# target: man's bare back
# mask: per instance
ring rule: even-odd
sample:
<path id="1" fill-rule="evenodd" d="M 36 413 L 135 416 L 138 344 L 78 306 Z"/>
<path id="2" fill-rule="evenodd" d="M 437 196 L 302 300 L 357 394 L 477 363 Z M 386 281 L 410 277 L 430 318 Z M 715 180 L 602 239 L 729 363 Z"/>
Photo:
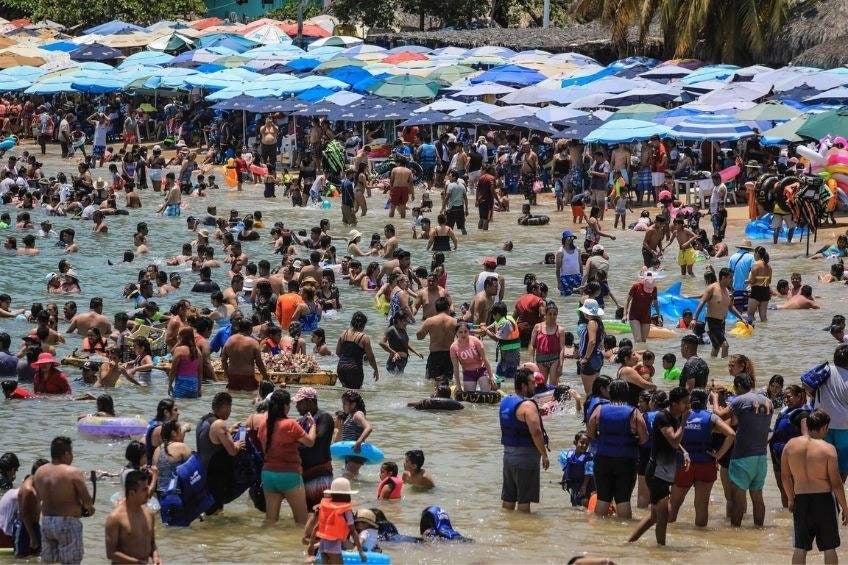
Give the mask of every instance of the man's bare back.
<path id="1" fill-rule="evenodd" d="M 106 522 L 107 550 L 110 549 L 110 542 L 114 543 L 113 549 L 112 562 L 117 563 L 126 562 L 113 553 L 117 552 L 137 560 L 141 563 L 148 563 L 154 549 L 154 517 L 152 512 L 145 506 L 130 510 L 126 504 L 120 504 L 107 518 Z"/>
<path id="2" fill-rule="evenodd" d="M 804 494 L 830 492 L 833 488 L 830 481 L 829 465 L 836 465 L 836 452 L 835 447 L 823 440 L 811 438 L 807 436 L 802 436 L 791 439 L 785 446 L 782 457 L 786 459 L 792 479 L 794 494 Z"/>
<path id="3" fill-rule="evenodd" d="M 453 317 L 446 313 L 442 312 L 426 319 L 423 323 L 416 335 L 417 339 L 421 340 L 429 335 L 430 339 L 429 348 L 430 352 L 437 351 L 448 351 L 454 339 L 456 326 L 456 321 Z"/>
<path id="4" fill-rule="evenodd" d="M 255 359 L 259 356 L 259 343 L 251 337 L 240 334 L 233 334 L 227 341 L 221 354 L 227 358 L 227 373 L 232 375 L 241 376 L 254 374 Z"/>
<path id="5" fill-rule="evenodd" d="M 82 471 L 72 465 L 48 463 L 39 468 L 34 476 L 33 483 L 42 505 L 42 515 L 47 516 L 58 516 L 81 517 L 83 513 L 83 507 L 93 513 L 93 504 L 84 480 Z"/>

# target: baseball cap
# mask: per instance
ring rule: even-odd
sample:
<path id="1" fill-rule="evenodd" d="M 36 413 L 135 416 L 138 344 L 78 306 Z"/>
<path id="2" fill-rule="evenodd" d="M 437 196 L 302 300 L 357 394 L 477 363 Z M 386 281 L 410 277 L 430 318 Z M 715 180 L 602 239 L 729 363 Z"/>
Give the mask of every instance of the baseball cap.
<path id="1" fill-rule="evenodd" d="M 497 261 L 495 257 L 488 256 L 483 259 L 482 263 L 484 266 L 491 267 L 496 267 L 497 265 Z"/>
<path id="2" fill-rule="evenodd" d="M 603 252 L 606 250 L 605 249 L 602 244 L 595 244 L 592 248 L 592 252 L 595 253 L 599 252 Z"/>
<path id="3" fill-rule="evenodd" d="M 296 403 L 305 400 L 317 400 L 317 391 L 312 387 L 301 387 L 292 397 L 292 401 Z"/>
<path id="4" fill-rule="evenodd" d="M 561 235 L 562 239 L 572 238 L 576 237 L 572 231 L 567 229 L 563 231 Z"/>

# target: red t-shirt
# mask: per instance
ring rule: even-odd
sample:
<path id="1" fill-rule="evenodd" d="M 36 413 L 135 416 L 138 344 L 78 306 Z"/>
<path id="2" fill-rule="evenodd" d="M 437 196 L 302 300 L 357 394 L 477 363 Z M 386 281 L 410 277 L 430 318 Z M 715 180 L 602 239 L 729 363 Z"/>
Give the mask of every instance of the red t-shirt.
<path id="1" fill-rule="evenodd" d="M 657 291 L 655 287 L 650 294 L 645 290 L 642 282 L 637 282 L 631 288 L 629 292 L 630 302 L 630 309 L 628 319 L 642 323 L 650 323 L 651 319 L 650 311 L 653 301 L 657 300 Z"/>
<path id="2" fill-rule="evenodd" d="M 520 329 L 531 328 L 536 324 L 543 321 L 543 317 L 539 315 L 539 308 L 544 302 L 540 297 L 533 294 L 525 294 L 517 300 L 515 307 L 517 315 L 517 324 Z"/>
<path id="3" fill-rule="evenodd" d="M 45 377 L 40 371 L 36 372 L 33 378 L 34 392 L 38 394 L 53 394 L 57 395 L 66 394 L 71 394 L 71 388 L 66 375 L 62 372 L 56 369 L 52 369 Z"/>
<path id="4" fill-rule="evenodd" d="M 7 398 L 12 399 L 28 399 L 35 398 L 36 395 L 30 392 L 26 389 L 19 386 L 11 393 L 11 395 Z"/>
<path id="5" fill-rule="evenodd" d="M 257 435 L 265 455 L 264 465 L 263 469 L 278 472 L 291 472 L 302 473 L 301 459 L 299 453 L 299 440 L 307 434 L 295 419 L 289 418 L 277 420 L 271 440 L 271 445 L 266 448 L 267 428 L 267 415 L 256 416 L 259 422 L 257 428 Z"/>

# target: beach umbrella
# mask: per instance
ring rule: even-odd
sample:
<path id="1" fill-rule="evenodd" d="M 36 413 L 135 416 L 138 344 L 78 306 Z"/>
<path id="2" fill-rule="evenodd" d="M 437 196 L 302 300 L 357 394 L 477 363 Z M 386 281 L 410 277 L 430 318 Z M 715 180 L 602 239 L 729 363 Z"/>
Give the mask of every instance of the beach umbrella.
<path id="1" fill-rule="evenodd" d="M 45 70 L 39 67 L 33 66 L 23 65 L 7 68 L 0 71 L 0 76 L 8 78 L 14 78 L 20 80 L 32 82 L 47 73 Z"/>
<path id="2" fill-rule="evenodd" d="M 0 92 L 15 92 L 27 89 L 33 84 L 29 81 L 9 76 L 4 76 L 0 75 Z"/>
<path id="3" fill-rule="evenodd" d="M 214 60 L 214 64 L 228 68 L 238 68 L 244 66 L 250 59 L 241 55 L 227 55 Z"/>
<path id="4" fill-rule="evenodd" d="M 606 144 L 627 143 L 637 141 L 643 141 L 655 136 L 664 137 L 670 137 L 672 132 L 665 126 L 660 125 L 645 121 L 624 119 L 605 123 L 592 132 L 585 136 L 584 140 L 588 143 L 602 143 Z"/>
<path id="5" fill-rule="evenodd" d="M 498 106 L 481 101 L 478 100 L 464 105 L 461 107 L 449 112 L 452 117 L 460 116 L 465 114 L 478 113 L 490 116 L 491 121 L 491 113 L 499 108 Z"/>
<path id="6" fill-rule="evenodd" d="M 768 101 L 759 104 L 749 109 L 738 112 L 734 115 L 737 119 L 745 121 L 787 121 L 799 116 L 801 112 L 791 107 L 776 101 Z"/>
<path id="7" fill-rule="evenodd" d="M 660 65 L 637 75 L 640 77 L 653 80 L 660 79 L 676 79 L 684 77 L 692 73 L 693 71 L 685 67 L 674 65 Z"/>
<path id="8" fill-rule="evenodd" d="M 457 81 L 461 79 L 477 73 L 477 71 L 471 67 L 463 65 L 445 65 L 437 67 L 428 74 L 427 77 L 433 80 L 449 84 Z"/>
<path id="9" fill-rule="evenodd" d="M 821 72 L 797 74 L 774 84 L 774 90 L 778 92 L 782 92 L 805 86 L 811 87 L 817 91 L 822 92 L 848 84 L 848 75 L 830 71 Z"/>
<path id="10" fill-rule="evenodd" d="M 456 115 L 451 114 L 449 123 L 457 124 L 478 125 L 492 125 L 495 121 L 490 115 L 475 111 Z"/>
<path id="11" fill-rule="evenodd" d="M 83 31 L 85 34 L 106 35 L 111 35 L 121 33 L 143 32 L 145 28 L 119 20 L 112 20 L 112 21 L 89 28 Z"/>
<path id="12" fill-rule="evenodd" d="M 360 42 L 361 43 L 345 49 L 342 53 L 345 56 L 351 57 L 359 55 L 372 54 L 383 54 L 387 52 L 387 49 L 376 45 L 372 45 Z"/>
<path id="13" fill-rule="evenodd" d="M 148 44 L 147 48 L 152 51 L 159 51 L 169 53 L 175 53 L 194 48 L 196 44 L 194 40 L 180 33 L 173 33 L 155 39 Z"/>
<path id="14" fill-rule="evenodd" d="M 439 85 L 436 82 L 409 75 L 399 75 L 387 79 L 373 91 L 374 94 L 385 98 L 404 99 L 429 99 L 434 98 L 439 89 Z"/>
<path id="15" fill-rule="evenodd" d="M 16 45 L 16 41 L 8 36 L 0 35 L 0 49 Z M 78 45 L 74 45 L 74 48 L 78 47 Z"/>
<path id="16" fill-rule="evenodd" d="M 571 52 L 566 52 L 553 55 L 550 60 L 554 61 L 572 63 L 581 66 L 587 66 L 591 65 L 600 66 L 600 63 L 595 59 L 581 53 Z"/>
<path id="17" fill-rule="evenodd" d="M 363 95 L 347 91 L 337 91 L 325 98 L 323 102 L 329 102 L 341 106 L 348 106 L 357 102 L 363 99 Z"/>
<path id="18" fill-rule="evenodd" d="M 537 108 L 523 105 L 515 105 L 511 106 L 496 106 L 491 111 L 482 112 L 497 120 L 529 116 L 534 116 Z"/>
<path id="19" fill-rule="evenodd" d="M 606 98 L 603 104 L 605 106 L 622 107 L 640 103 L 649 104 L 664 104 L 673 100 L 677 97 L 677 93 L 649 88 L 638 88 L 622 93 L 613 95 Z"/>
<path id="20" fill-rule="evenodd" d="M 590 114 L 585 115 L 566 120 L 554 122 L 557 126 L 561 128 L 553 137 L 555 139 L 577 139 L 581 140 L 604 124 L 604 120 Z"/>
<path id="21" fill-rule="evenodd" d="M 162 20 L 146 27 L 145 30 L 149 32 L 157 32 L 166 30 L 184 29 L 190 27 L 186 24 L 178 21 L 170 20 Z"/>
<path id="22" fill-rule="evenodd" d="M 74 91 L 92 94 L 99 94 L 120 91 L 127 85 L 128 82 L 112 76 L 101 75 L 75 78 L 70 82 Z"/>
<path id="23" fill-rule="evenodd" d="M 549 124 L 533 115 L 528 116 L 521 116 L 505 118 L 498 118 L 499 123 L 511 126 L 524 128 L 529 130 L 541 132 L 550 135 L 554 135 L 558 133 L 558 130 L 550 126 Z"/>
<path id="24" fill-rule="evenodd" d="M 68 76 L 64 77 L 57 77 L 49 80 L 39 81 L 34 83 L 28 88 L 24 90 L 24 93 L 29 94 L 52 94 L 66 92 L 74 92 L 71 79 L 73 77 Z"/>
<path id="25" fill-rule="evenodd" d="M 545 122 L 551 124 L 570 120 L 587 115 L 587 113 L 582 111 L 573 109 L 556 106 L 548 106 L 537 110 L 536 110 L 534 115 Z"/>
<path id="26" fill-rule="evenodd" d="M 478 57 L 497 56 L 497 57 L 510 58 L 516 55 L 516 52 L 506 47 L 494 46 L 484 46 L 467 50 L 466 56 Z"/>
<path id="27" fill-rule="evenodd" d="M 291 38 L 279 27 L 271 25 L 265 25 L 254 29 L 245 35 L 245 38 L 264 45 L 283 45 L 292 43 Z"/>
<path id="28" fill-rule="evenodd" d="M 308 102 L 316 102 L 325 98 L 337 91 L 335 90 L 320 86 L 316 86 L 305 90 L 296 95 L 298 99 Z"/>
<path id="29" fill-rule="evenodd" d="M 836 136 L 848 136 L 848 106 L 842 106 L 842 107 L 820 113 L 810 117 L 796 132 L 799 136 L 816 140 L 823 139 L 829 135 Z"/>
<path id="30" fill-rule="evenodd" d="M 668 66 L 676 66 L 685 68 L 689 69 L 693 71 L 700 68 L 704 66 L 703 62 L 697 59 L 671 59 L 666 61 L 665 61 L 658 64 L 657 67 Z"/>
<path id="31" fill-rule="evenodd" d="M 289 61 L 286 66 L 295 72 L 307 72 L 313 70 L 321 64 L 318 60 L 309 58 L 300 58 Z"/>
<path id="32" fill-rule="evenodd" d="M 672 138 L 697 141 L 709 140 L 720 141 L 732 141 L 756 134 L 747 124 L 726 115 L 703 114 L 690 116 L 672 127 Z"/>
<path id="33" fill-rule="evenodd" d="M 848 87 L 840 86 L 812 96 L 805 99 L 804 101 L 808 103 L 839 104 L 844 104 L 848 102 Z"/>
<path id="34" fill-rule="evenodd" d="M 768 146 L 802 142 L 805 139 L 796 133 L 808 120 L 812 114 L 802 114 L 786 122 L 785 122 L 763 132 L 761 139 L 761 144 Z"/>
<path id="35" fill-rule="evenodd" d="M 6 69 L 11 67 L 24 66 L 38 66 L 42 65 L 47 61 L 43 58 L 25 56 L 14 52 L 2 51 L 0 54 L 0 69 Z"/>
<path id="36" fill-rule="evenodd" d="M 418 45 L 402 45 L 390 49 L 386 52 L 389 54 L 395 54 L 407 52 L 419 53 L 424 54 L 428 54 L 432 52 L 430 48 Z"/>
<path id="37" fill-rule="evenodd" d="M 143 65 L 164 65 L 170 63 L 175 57 L 162 51 L 140 51 L 126 57 L 119 67 L 136 64 Z"/>
<path id="38" fill-rule="evenodd" d="M 656 105 L 641 103 L 622 107 L 611 116 L 608 120 L 634 119 L 646 121 L 652 121 L 653 118 L 665 111 L 665 108 Z"/>
<path id="39" fill-rule="evenodd" d="M 413 112 L 413 116 L 409 119 L 398 125 L 402 127 L 426 125 L 432 125 L 451 122 L 451 116 L 444 113 L 432 110 L 434 111 L 417 112 Z"/>
<path id="40" fill-rule="evenodd" d="M 326 75 L 346 83 L 352 85 L 362 80 L 373 77 L 371 73 L 360 67 L 349 65 L 330 70 Z"/>
<path id="41" fill-rule="evenodd" d="M 320 64 L 315 67 L 316 72 L 328 71 L 334 69 L 348 66 L 361 67 L 365 67 L 367 66 L 365 62 L 357 59 L 343 56 L 336 56 L 320 63 Z"/>
<path id="42" fill-rule="evenodd" d="M 545 87 L 539 84 L 522 88 L 514 91 L 501 97 L 500 101 L 509 104 L 537 104 L 551 102 L 558 93 L 558 89 L 553 89 Z"/>
<path id="43" fill-rule="evenodd" d="M 223 100 L 211 106 L 212 109 L 217 110 L 233 111 L 237 110 L 246 111 L 248 107 L 256 102 L 257 98 L 244 95 L 240 95 L 227 100 Z"/>
<path id="44" fill-rule="evenodd" d="M 80 47 L 69 53 L 70 58 L 75 61 L 100 61 L 116 59 L 123 57 L 123 53 L 117 49 L 97 43 L 94 43 Z"/>
<path id="45" fill-rule="evenodd" d="M 560 84 L 561 87 L 574 87 L 585 86 L 607 77 L 614 75 L 615 69 L 608 67 L 603 67 L 592 65 L 581 70 L 581 71 L 563 79 Z"/>
<path id="46" fill-rule="evenodd" d="M 449 98 L 441 98 L 431 103 L 421 107 L 414 111 L 417 113 L 432 112 L 432 111 L 439 112 L 450 112 L 458 109 L 467 107 L 469 105 L 464 102 Z"/>
<path id="47" fill-rule="evenodd" d="M 381 62 L 389 64 L 396 64 L 411 61 L 425 61 L 430 59 L 426 54 L 409 51 L 404 51 L 388 55 L 381 60 Z"/>
<path id="48" fill-rule="evenodd" d="M 332 47 L 340 47 L 347 49 L 360 45 L 364 43 L 362 39 L 356 37 L 346 36 L 328 36 L 330 37 L 321 38 L 316 40 L 306 47 L 308 52 L 318 48 L 327 46 Z"/>
<path id="49" fill-rule="evenodd" d="M 700 82 L 712 80 L 728 80 L 740 67 L 733 65 L 720 64 L 714 65 L 704 66 L 681 78 L 681 83 L 686 84 L 694 84 Z"/>
<path id="50" fill-rule="evenodd" d="M 518 87 L 532 85 L 545 80 L 545 76 L 537 71 L 529 68 L 510 64 L 496 67 L 482 73 L 470 79 L 471 84 L 477 84 L 485 82 L 491 82 Z"/>
<path id="51" fill-rule="evenodd" d="M 465 96 L 469 97 L 504 94 L 515 92 L 516 89 L 509 86 L 499 84 L 492 82 L 482 82 L 484 83 L 474 84 L 464 89 L 454 93 L 452 96 Z"/>
<path id="52" fill-rule="evenodd" d="M 116 49 L 124 49 L 145 47 L 154 39 L 154 35 L 146 32 L 136 32 L 128 34 L 120 34 L 105 36 L 101 37 L 96 43 L 98 43 Z"/>
<path id="53" fill-rule="evenodd" d="M 47 51 L 55 51 L 68 53 L 75 50 L 80 47 L 78 44 L 68 41 L 63 41 L 61 40 L 43 44 L 40 47 L 40 48 Z"/>

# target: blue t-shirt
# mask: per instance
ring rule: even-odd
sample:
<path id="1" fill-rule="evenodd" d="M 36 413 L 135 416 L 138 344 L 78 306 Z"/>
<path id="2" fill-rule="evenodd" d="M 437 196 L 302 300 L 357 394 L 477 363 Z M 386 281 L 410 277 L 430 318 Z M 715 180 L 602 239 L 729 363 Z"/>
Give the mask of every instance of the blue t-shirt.
<path id="1" fill-rule="evenodd" d="M 733 291 L 744 291 L 748 287 L 746 283 L 754 261 L 753 252 L 741 249 L 730 257 L 728 266 L 733 272 Z"/>
<path id="2" fill-rule="evenodd" d="M 5 351 L 0 351 L 0 377 L 7 378 L 15 378 L 16 374 L 18 361 L 17 357 Z"/>

